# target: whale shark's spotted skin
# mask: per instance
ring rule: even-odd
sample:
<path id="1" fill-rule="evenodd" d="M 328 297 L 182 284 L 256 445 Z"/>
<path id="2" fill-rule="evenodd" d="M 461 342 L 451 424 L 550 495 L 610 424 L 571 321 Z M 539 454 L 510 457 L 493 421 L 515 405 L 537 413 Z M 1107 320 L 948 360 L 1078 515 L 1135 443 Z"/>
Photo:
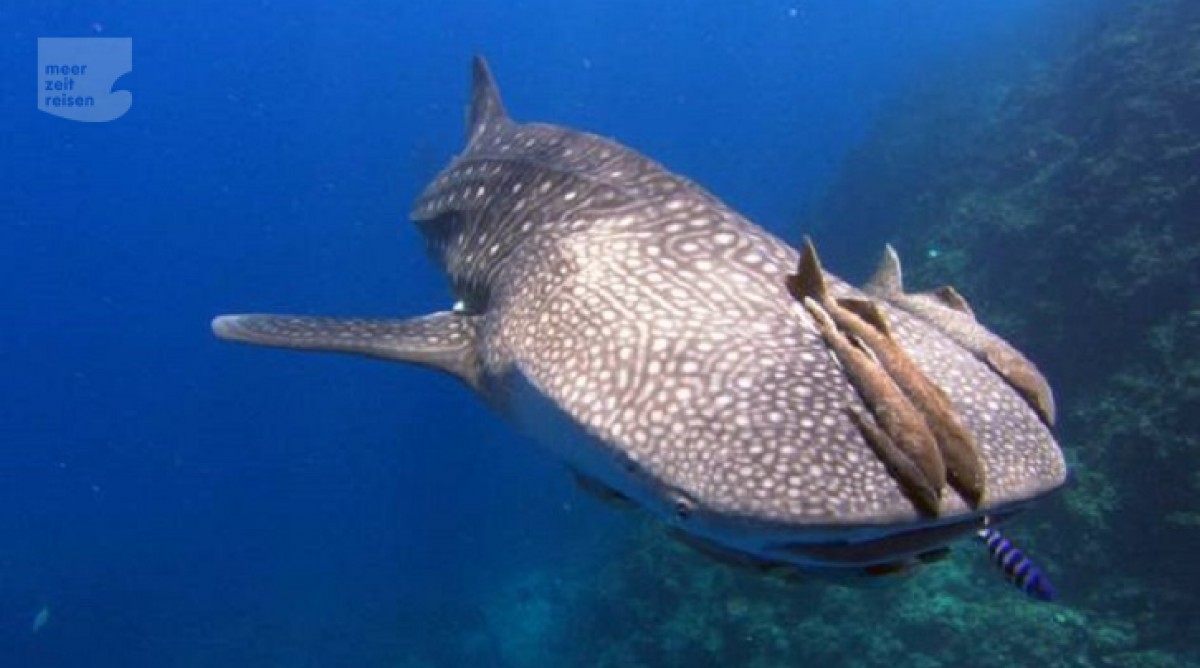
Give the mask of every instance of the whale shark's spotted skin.
<path id="1" fill-rule="evenodd" d="M 986 473 L 987 497 L 977 510 L 952 495 L 934 520 L 918 513 L 862 438 L 845 409 L 863 407 L 802 306 L 789 296 L 784 281 L 799 259 L 795 250 L 737 214 L 700 187 L 610 140 L 549 125 L 515 123 L 506 115 L 486 66 L 477 60 L 467 148 L 419 197 L 411 214 L 450 279 L 459 308 L 413 321 L 338 321 L 280 316 L 224 316 L 213 323 L 218 336 L 266 345 L 352 352 L 421 363 L 458 374 L 498 410 L 522 425 L 582 475 L 627 496 L 712 547 L 770 562 L 814 566 L 852 566 L 888 562 L 925 551 L 978 529 L 983 515 L 1004 516 L 1062 485 L 1066 475 L 1062 454 L 1045 425 L 1013 389 L 974 356 L 934 328 L 897 308 L 880 303 L 899 343 L 929 378 L 944 390 L 979 445 Z M 828 283 L 835 296 L 864 296 L 828 273 Z"/>

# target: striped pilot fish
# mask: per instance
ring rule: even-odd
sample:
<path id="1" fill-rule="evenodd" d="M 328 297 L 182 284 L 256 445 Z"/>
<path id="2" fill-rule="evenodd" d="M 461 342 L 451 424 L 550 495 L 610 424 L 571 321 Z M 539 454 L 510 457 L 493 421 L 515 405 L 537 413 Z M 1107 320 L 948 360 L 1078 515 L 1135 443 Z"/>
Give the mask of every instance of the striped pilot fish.
<path id="1" fill-rule="evenodd" d="M 1008 539 L 995 529 L 986 528 L 978 532 L 977 537 L 985 545 L 993 563 L 1001 569 L 1007 579 L 1028 596 L 1043 601 L 1052 601 L 1058 598 L 1057 591 L 1042 571 L 1018 548 Z"/>

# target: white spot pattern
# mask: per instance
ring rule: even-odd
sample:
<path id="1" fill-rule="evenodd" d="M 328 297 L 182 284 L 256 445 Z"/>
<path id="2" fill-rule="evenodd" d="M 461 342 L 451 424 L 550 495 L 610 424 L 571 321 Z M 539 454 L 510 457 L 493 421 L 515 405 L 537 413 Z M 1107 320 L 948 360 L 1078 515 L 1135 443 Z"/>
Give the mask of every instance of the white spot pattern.
<path id="1" fill-rule="evenodd" d="M 516 367 L 578 424 L 601 439 L 613 460 L 624 462 L 669 499 L 680 494 L 705 512 L 789 525 L 866 524 L 913 521 L 917 514 L 844 412 L 863 408 L 802 309 L 796 309 L 784 286 L 785 273 L 797 263 L 796 251 L 741 217 L 695 184 L 608 140 L 547 125 L 490 124 L 419 198 L 412 213 L 453 282 L 454 292 L 470 312 L 484 314 L 481 356 L 495 404 L 505 405 L 505 377 Z M 982 447 L 991 502 L 1019 501 L 1057 486 L 1064 473 L 1060 451 L 1038 419 L 1003 381 L 947 338 L 903 312 L 882 305 L 900 343 L 933 381 L 945 389 Z M 839 297 L 862 294 L 830 275 L 829 283 Z M 956 498 L 948 503 L 947 512 L 966 512 Z"/>

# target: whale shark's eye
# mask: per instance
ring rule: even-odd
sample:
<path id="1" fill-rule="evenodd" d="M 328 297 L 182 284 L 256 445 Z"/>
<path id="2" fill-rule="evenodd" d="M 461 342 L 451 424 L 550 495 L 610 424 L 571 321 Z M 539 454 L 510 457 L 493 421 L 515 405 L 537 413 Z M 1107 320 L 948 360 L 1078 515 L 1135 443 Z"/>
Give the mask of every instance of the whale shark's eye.
<path id="1" fill-rule="evenodd" d="M 675 518 L 681 522 L 689 520 L 693 510 L 693 505 L 689 502 L 685 500 L 678 500 L 675 505 Z"/>

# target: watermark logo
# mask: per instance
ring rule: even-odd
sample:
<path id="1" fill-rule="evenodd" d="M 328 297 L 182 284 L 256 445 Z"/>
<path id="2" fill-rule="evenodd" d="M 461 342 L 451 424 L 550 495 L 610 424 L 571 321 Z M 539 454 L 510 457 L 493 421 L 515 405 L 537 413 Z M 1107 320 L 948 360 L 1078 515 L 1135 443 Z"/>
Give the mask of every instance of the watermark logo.
<path id="1" fill-rule="evenodd" d="M 132 93 L 127 90 L 111 90 L 119 77 L 132 70 L 132 38 L 38 38 L 38 109 L 65 119 L 87 122 L 104 122 L 113 120 L 125 114 L 132 105 Z"/>

